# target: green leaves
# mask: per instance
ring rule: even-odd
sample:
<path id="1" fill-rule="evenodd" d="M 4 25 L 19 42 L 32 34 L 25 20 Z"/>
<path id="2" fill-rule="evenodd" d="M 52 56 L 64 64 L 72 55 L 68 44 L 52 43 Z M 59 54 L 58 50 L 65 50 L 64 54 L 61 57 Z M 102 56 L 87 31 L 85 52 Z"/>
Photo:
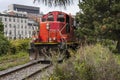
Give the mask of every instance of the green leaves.
<path id="1" fill-rule="evenodd" d="M 7 54 L 8 50 L 9 50 L 10 44 L 8 40 L 1 34 L 0 35 L 0 55 Z"/>
<path id="2" fill-rule="evenodd" d="M 3 33 L 4 29 L 3 23 L 0 21 L 0 34 Z"/>
<path id="3" fill-rule="evenodd" d="M 119 36 L 120 30 L 120 1 L 118 0 L 83 0 L 81 1 L 80 1 L 78 5 L 81 11 L 82 12 L 77 13 L 76 18 L 77 22 L 79 23 L 78 27 L 79 27 L 77 31 L 78 32 L 77 35 L 82 36 L 87 36 L 87 37 L 86 41 L 87 39 L 89 42 L 89 38 L 91 41 L 92 39 L 95 40 L 99 39 L 101 36 L 101 40 L 103 38 L 107 39 L 118 40 L 119 37 L 120 39 L 120 34 Z"/>
<path id="4" fill-rule="evenodd" d="M 4 27 L 2 22 L 0 20 L 0 55 L 7 54 L 7 53 L 9 49 L 9 45 L 10 47 L 9 40 L 8 42 L 7 38 L 4 37 Z"/>
<path id="5" fill-rule="evenodd" d="M 28 45 L 30 40 L 29 39 L 25 39 L 19 40 L 21 39 L 17 39 L 15 40 L 11 40 L 10 43 L 11 43 L 10 48 L 10 52 L 11 54 L 15 54 L 19 52 L 20 51 L 27 51 L 29 45 Z"/>
<path id="6" fill-rule="evenodd" d="M 38 2 L 41 3 L 41 2 L 45 5 L 50 7 L 54 6 L 57 7 L 55 6 L 66 7 L 68 5 L 69 5 L 73 4 L 73 0 L 34 0 L 34 2 Z"/>

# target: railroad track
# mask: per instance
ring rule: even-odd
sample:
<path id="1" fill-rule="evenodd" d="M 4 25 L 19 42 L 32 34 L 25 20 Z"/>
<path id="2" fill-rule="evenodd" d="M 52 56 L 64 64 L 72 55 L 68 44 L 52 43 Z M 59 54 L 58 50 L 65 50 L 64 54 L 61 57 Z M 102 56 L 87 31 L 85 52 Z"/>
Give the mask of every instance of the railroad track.
<path id="1" fill-rule="evenodd" d="M 33 76 L 38 73 L 42 72 L 43 70 L 47 69 L 52 66 L 51 62 L 49 61 L 33 60 L 35 61 L 32 61 L 26 64 L 12 68 L 7 70 L 1 71 L 0 72 L 0 80 L 25 80 L 31 77 L 32 76 Z"/>
<path id="2" fill-rule="evenodd" d="M 24 77 L 22 80 L 29 80 L 30 79 L 37 74 L 38 74 L 45 70 L 46 69 L 47 69 L 53 65 L 50 64 L 46 66 L 41 69 L 40 69 L 37 71 L 29 75 Z"/>

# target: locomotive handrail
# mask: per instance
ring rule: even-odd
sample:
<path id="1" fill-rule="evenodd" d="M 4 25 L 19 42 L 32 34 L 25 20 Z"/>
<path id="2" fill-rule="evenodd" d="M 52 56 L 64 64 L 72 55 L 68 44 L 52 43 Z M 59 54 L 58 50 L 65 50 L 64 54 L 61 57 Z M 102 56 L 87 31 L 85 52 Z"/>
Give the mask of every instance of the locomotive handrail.
<path id="1" fill-rule="evenodd" d="M 62 41 L 62 42 L 66 42 L 66 40 L 62 34 L 63 33 L 61 33 L 64 28 L 65 28 L 68 23 L 66 23 L 62 28 L 61 30 L 56 30 L 52 29 L 54 30 L 50 29 L 50 31 L 56 31 L 54 32 L 58 31 L 62 38 L 61 37 Z"/>
<path id="2" fill-rule="evenodd" d="M 68 23 L 66 23 L 60 31 L 60 32 L 65 28 Z M 49 30 L 51 31 L 55 31 L 57 30 L 51 29 Z"/>
<path id="3" fill-rule="evenodd" d="M 63 35 L 62 35 L 61 31 L 65 28 L 68 23 L 66 23 L 61 30 L 58 30 L 58 32 L 59 32 L 61 36 L 61 41 L 62 39 L 61 43 L 65 45 L 66 50 L 67 48 L 67 41 Z M 65 43 L 66 44 L 64 44 L 64 43 Z"/>
<path id="4" fill-rule="evenodd" d="M 60 32 L 65 28 L 68 23 L 66 23 L 60 31 Z"/>
<path id="5" fill-rule="evenodd" d="M 62 38 L 63 39 L 64 39 L 65 43 L 66 42 L 63 36 L 61 32 L 62 32 L 62 31 L 66 26 L 68 23 L 66 23 L 61 30 L 58 30 L 58 31 L 60 34 Z M 62 40 L 62 41 L 63 41 L 63 40 Z"/>

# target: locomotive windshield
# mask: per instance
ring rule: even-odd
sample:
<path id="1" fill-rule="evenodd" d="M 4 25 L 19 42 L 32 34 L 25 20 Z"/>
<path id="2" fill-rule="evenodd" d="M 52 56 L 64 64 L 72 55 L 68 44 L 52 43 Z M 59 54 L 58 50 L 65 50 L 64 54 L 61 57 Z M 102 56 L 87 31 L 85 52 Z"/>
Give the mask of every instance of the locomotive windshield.
<path id="1" fill-rule="evenodd" d="M 46 18 L 42 18 L 42 22 L 45 22 L 46 20 Z"/>
<path id="2" fill-rule="evenodd" d="M 64 15 L 63 14 L 59 14 L 57 18 L 57 21 L 64 22 Z"/>
<path id="3" fill-rule="evenodd" d="M 47 21 L 54 21 L 54 16 L 51 14 L 52 15 L 48 15 Z"/>

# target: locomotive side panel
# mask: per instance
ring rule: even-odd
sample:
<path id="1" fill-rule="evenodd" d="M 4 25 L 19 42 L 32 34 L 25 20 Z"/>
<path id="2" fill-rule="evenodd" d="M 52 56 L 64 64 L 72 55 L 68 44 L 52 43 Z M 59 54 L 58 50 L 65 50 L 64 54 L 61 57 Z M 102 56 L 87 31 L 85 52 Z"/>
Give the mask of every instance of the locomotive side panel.
<path id="1" fill-rule="evenodd" d="M 46 22 L 42 22 L 41 24 L 40 22 L 40 28 L 39 32 L 40 38 L 40 42 L 48 42 L 48 30 L 46 28 Z"/>

